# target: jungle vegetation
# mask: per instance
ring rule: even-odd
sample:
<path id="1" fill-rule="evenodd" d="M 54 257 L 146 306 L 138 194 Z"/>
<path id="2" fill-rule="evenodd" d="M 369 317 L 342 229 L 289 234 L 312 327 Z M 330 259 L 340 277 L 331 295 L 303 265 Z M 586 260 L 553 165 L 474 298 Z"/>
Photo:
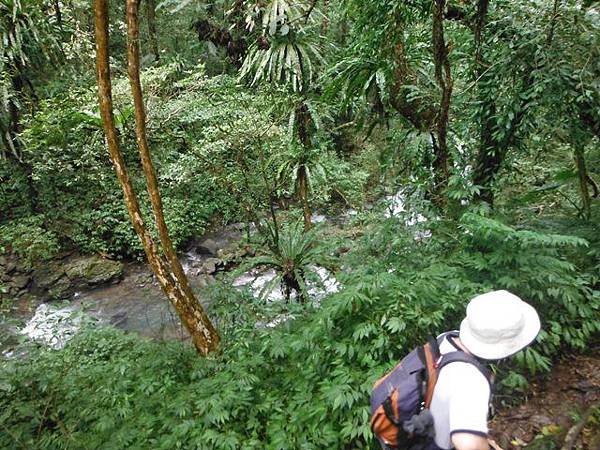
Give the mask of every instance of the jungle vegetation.
<path id="1" fill-rule="evenodd" d="M 0 0 L 0 252 L 39 267 L 68 250 L 128 261 L 147 261 L 193 338 L 193 343 L 155 342 L 108 327 L 89 327 L 57 352 L 32 344 L 23 358 L 0 360 L 0 448 L 310 449 L 375 448 L 368 422 L 368 398 L 373 382 L 427 336 L 458 326 L 469 298 L 491 289 L 508 289 L 537 307 L 544 329 L 534 344 L 497 372 L 504 402 L 518 402 L 533 377 L 544 376 L 560 355 L 585 351 L 600 333 L 600 4 L 589 0 L 296 0 L 142 0 L 85 2 L 80 0 Z M 288 301 L 273 305 L 232 286 L 230 273 L 219 274 L 215 283 L 198 293 L 191 289 L 177 255 L 195 237 L 231 223 L 243 223 L 256 255 L 240 263 L 239 271 L 259 266 L 273 269 Z M 319 302 L 311 301 L 307 282 L 315 278 L 315 266 L 328 267 L 342 287 Z M 272 328 L 259 327 L 258 321 L 292 311 L 294 318 Z M 349 226 L 315 222 L 316 212 L 332 217 L 349 216 Z M 402 211 L 386 215 L 386 199 L 402 194 Z M 19 302 L 3 296 L 3 312 Z"/>

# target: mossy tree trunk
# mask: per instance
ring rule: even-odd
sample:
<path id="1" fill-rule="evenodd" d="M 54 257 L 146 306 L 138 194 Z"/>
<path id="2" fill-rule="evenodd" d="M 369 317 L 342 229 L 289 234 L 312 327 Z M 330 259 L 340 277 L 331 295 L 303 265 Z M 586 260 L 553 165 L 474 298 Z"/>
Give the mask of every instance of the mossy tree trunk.
<path id="1" fill-rule="evenodd" d="M 307 169 L 305 165 L 300 165 L 298 169 L 297 182 L 297 187 L 298 195 L 301 201 L 303 210 L 304 226 L 304 230 L 309 230 L 312 226 L 311 216 L 312 216 L 310 205 L 308 199 L 308 195 L 309 189 L 308 180 Z"/>
<path id="2" fill-rule="evenodd" d="M 435 71 L 435 78 L 441 93 L 440 101 L 435 123 L 434 155 L 433 165 L 434 175 L 433 200 L 438 207 L 444 208 L 446 204 L 446 192 L 449 182 L 449 174 L 450 156 L 447 143 L 447 137 L 450 105 L 453 86 L 449 57 L 449 47 L 445 44 L 444 31 L 444 13 L 446 4 L 446 0 L 435 0 L 433 11 L 432 43 L 433 47 Z"/>
<path id="3" fill-rule="evenodd" d="M 160 61 L 160 55 L 158 45 L 158 40 L 157 36 L 156 27 L 155 16 L 156 4 L 155 0 L 146 0 L 146 16 L 148 31 L 148 41 L 150 45 L 152 53 L 156 62 Z"/>
<path id="4" fill-rule="evenodd" d="M 309 230 L 312 226 L 312 222 L 311 219 L 312 213 L 308 198 L 310 189 L 309 180 L 309 173 L 306 164 L 300 164 L 298 168 L 296 182 L 296 189 L 298 197 L 302 205 L 303 210 L 304 226 L 305 231 Z M 304 149 L 308 150 L 311 144 L 309 132 L 311 117 L 305 102 L 302 102 L 301 106 L 297 108 L 296 113 L 298 124 L 298 134 L 299 140 Z"/>
<path id="5" fill-rule="evenodd" d="M 139 78 L 139 36 L 138 5 L 137 0 L 127 0 L 129 73 L 135 105 L 136 133 L 140 154 L 161 244 L 163 256 L 143 220 L 138 200 L 130 179 L 118 142 L 114 119 L 108 48 L 108 7 L 107 0 L 96 0 L 94 9 L 95 13 L 96 57 L 100 110 L 110 155 L 120 184 L 123 190 L 125 203 L 135 231 L 141 241 L 149 263 L 161 287 L 191 335 L 194 345 L 200 354 L 205 355 L 218 348 L 219 336 L 192 291 L 175 253 L 164 220 L 156 177 L 150 156 L 145 133 L 145 115 Z"/>

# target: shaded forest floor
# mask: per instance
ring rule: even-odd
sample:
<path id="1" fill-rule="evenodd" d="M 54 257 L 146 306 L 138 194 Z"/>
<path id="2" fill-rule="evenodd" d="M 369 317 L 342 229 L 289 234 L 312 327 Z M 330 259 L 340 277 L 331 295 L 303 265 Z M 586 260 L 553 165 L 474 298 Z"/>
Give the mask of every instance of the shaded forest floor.
<path id="1" fill-rule="evenodd" d="M 551 375 L 545 380 L 532 382 L 530 386 L 530 395 L 527 401 L 519 406 L 501 408 L 492 422 L 491 427 L 496 441 L 504 450 L 515 450 L 523 448 L 539 450 L 548 450 L 566 448 L 590 450 L 600 450 L 600 347 L 596 345 L 595 349 L 588 355 L 567 356 L 554 365 Z M 577 425 L 583 425 L 572 443 L 572 447 L 565 447 L 567 434 L 574 436 Z"/>

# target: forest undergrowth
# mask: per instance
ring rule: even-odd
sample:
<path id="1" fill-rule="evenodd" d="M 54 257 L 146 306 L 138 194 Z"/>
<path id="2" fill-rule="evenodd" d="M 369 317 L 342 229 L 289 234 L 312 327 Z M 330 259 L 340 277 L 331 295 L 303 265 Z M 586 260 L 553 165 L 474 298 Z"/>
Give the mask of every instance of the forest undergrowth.
<path id="1" fill-rule="evenodd" d="M 596 402 L 600 299 L 600 84 L 600 17 L 597 2 L 587 0 L 465 1 L 436 0 L 390 1 L 186 0 L 107 2 L 0 0 L 0 316 L 38 294 L 35 274 L 66 255 L 131 262 L 146 259 L 174 308 L 194 338 L 198 352 L 186 342 L 154 341 L 110 327 L 86 326 L 60 351 L 23 339 L 18 352 L 0 358 L 0 447 L 31 449 L 376 449 L 370 428 L 368 400 L 373 382 L 427 336 L 458 327 L 469 299 L 484 292 L 506 288 L 536 307 L 543 327 L 534 344 L 494 370 L 497 376 L 495 434 L 505 447 L 560 448 L 573 426 L 585 419 L 571 447 L 595 446 L 599 418 Z M 209 231 L 228 225 L 244 232 L 245 256 L 233 262 L 215 258 L 215 282 L 193 292 L 175 254 Z M 272 287 L 281 288 L 283 302 L 273 302 L 234 286 L 235 276 L 250 268 L 273 271 Z M 334 276 L 340 289 L 316 301 L 308 294 L 321 268 Z M 69 288 L 56 295 L 70 302 Z M 202 316 L 204 335 L 195 325 Z"/>

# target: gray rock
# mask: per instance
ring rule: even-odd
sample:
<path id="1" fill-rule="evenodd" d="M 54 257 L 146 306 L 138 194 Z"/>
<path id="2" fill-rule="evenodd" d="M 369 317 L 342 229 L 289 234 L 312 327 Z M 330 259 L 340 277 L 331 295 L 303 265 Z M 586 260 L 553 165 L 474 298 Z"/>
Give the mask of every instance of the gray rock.
<path id="1" fill-rule="evenodd" d="M 70 297 L 74 292 L 88 287 L 110 282 L 119 281 L 123 273 L 123 266 L 121 262 L 105 259 L 95 255 L 93 256 L 71 256 L 61 261 L 53 261 L 38 268 L 32 273 L 33 281 L 32 291 L 40 296 L 52 299 L 65 299 Z"/>
<path id="2" fill-rule="evenodd" d="M 31 277 L 27 275 L 18 275 L 14 277 L 13 276 L 12 282 L 11 284 L 17 288 L 17 290 L 23 289 L 24 288 L 28 285 L 31 280 Z"/>
<path id="3" fill-rule="evenodd" d="M 65 266 L 65 273 L 69 280 L 77 282 L 79 284 L 95 285 L 109 282 L 121 277 L 123 273 L 123 266 L 122 262 L 105 259 L 98 256 L 91 256 L 87 257 L 76 257 Z"/>
<path id="4" fill-rule="evenodd" d="M 199 271 L 199 273 L 209 274 L 210 275 L 215 273 L 217 269 L 217 268 L 221 262 L 219 259 L 215 258 L 208 258 L 202 265 Z"/>
<path id="5" fill-rule="evenodd" d="M 126 312 L 122 311 L 117 313 L 112 316 L 111 315 L 110 322 L 111 324 L 116 326 L 123 325 L 127 322 L 128 318 Z"/>
<path id="6" fill-rule="evenodd" d="M 17 269 L 17 265 L 16 261 L 12 260 L 8 260 L 5 267 L 5 273 L 10 274 L 15 271 L 16 267 Z"/>
<path id="7" fill-rule="evenodd" d="M 52 262 L 41 267 L 33 271 L 33 277 L 34 283 L 38 289 L 44 290 L 48 289 L 56 283 L 64 274 L 64 269 L 60 263 L 56 262 Z"/>
<path id="8" fill-rule="evenodd" d="M 75 288 L 72 282 L 65 275 L 56 281 L 53 285 L 48 288 L 47 293 L 48 297 L 52 300 L 66 299 L 71 296 Z"/>
<path id="9" fill-rule="evenodd" d="M 198 254 L 215 255 L 216 255 L 219 248 L 218 244 L 213 240 L 211 239 L 207 239 L 202 242 L 196 247 L 196 251 Z"/>

